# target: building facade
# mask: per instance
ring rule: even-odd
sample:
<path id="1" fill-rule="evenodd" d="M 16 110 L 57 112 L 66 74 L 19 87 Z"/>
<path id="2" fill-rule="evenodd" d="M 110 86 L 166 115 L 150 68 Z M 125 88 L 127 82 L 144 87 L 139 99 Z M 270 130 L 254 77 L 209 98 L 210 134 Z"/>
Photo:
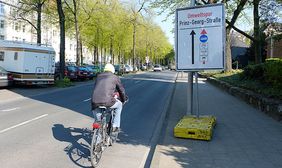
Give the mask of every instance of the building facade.
<path id="1" fill-rule="evenodd" d="M 267 38 L 267 58 L 281 58 L 282 60 L 282 39 L 275 38 L 275 36 L 270 36 L 272 37 Z"/>
<path id="2" fill-rule="evenodd" d="M 15 20 L 12 16 L 16 6 L 18 0 L 2 0 L 3 3 L 0 2 L 0 40 L 6 40 L 24 42 L 33 43 L 37 43 L 37 35 L 35 29 L 29 24 L 25 21 L 19 20 Z M 48 24 L 44 23 L 44 15 L 42 16 L 41 37 L 41 44 L 52 46 L 56 52 L 56 57 L 55 59 L 57 63 L 59 61 L 60 45 L 60 36 L 59 25 Z M 65 62 L 76 62 L 76 42 L 75 38 L 71 37 L 66 37 L 65 44 Z M 90 64 L 92 63 L 93 57 L 91 53 L 87 48 L 83 47 L 83 63 Z"/>

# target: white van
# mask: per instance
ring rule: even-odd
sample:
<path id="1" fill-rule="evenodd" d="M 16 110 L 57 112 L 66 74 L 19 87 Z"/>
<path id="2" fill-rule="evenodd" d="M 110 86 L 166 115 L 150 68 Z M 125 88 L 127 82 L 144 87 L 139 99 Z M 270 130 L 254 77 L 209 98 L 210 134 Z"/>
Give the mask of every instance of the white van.
<path id="1" fill-rule="evenodd" d="M 15 84 L 25 84 L 29 85 L 44 84 L 54 84 L 55 60 L 55 51 L 52 47 L 28 43 L 13 41 L 0 40 L 0 65 L 13 75 L 13 77 Z"/>

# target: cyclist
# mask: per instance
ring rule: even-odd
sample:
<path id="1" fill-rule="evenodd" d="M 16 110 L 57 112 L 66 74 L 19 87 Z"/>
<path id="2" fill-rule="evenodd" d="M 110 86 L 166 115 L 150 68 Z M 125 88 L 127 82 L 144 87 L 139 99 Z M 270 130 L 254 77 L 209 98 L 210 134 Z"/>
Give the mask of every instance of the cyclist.
<path id="1" fill-rule="evenodd" d="M 113 73 L 115 73 L 115 69 L 113 65 L 109 63 L 105 65 L 103 73 L 98 74 L 95 82 L 94 87 L 92 98 L 92 109 L 95 120 L 96 121 L 102 120 L 100 119 L 101 115 L 97 107 L 102 106 L 115 109 L 115 116 L 113 122 L 113 131 L 119 131 L 120 125 L 120 120 L 123 104 L 127 99 L 127 97 L 125 93 L 125 90 L 118 76 Z M 115 96 L 118 91 L 119 97 L 119 99 Z"/>

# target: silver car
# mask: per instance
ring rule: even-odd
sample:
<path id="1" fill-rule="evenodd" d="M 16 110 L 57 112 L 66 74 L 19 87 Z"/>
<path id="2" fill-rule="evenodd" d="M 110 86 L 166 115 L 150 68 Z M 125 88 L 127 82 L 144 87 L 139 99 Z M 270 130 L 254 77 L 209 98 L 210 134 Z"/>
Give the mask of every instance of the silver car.
<path id="1" fill-rule="evenodd" d="M 12 75 L 8 73 L 5 69 L 0 66 L 0 87 L 4 87 L 9 86 L 12 84 L 12 79 L 13 81 Z"/>
<path id="2" fill-rule="evenodd" d="M 155 71 L 162 71 L 162 69 L 161 65 L 157 64 L 156 64 L 153 69 Z"/>
<path id="3" fill-rule="evenodd" d="M 133 67 L 130 65 L 125 65 L 125 72 L 128 73 L 133 71 Z"/>

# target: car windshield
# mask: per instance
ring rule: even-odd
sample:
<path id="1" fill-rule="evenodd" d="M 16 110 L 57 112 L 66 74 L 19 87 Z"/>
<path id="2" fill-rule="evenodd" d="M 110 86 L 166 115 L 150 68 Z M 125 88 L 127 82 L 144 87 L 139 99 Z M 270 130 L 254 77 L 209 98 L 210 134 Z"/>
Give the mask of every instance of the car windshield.
<path id="1" fill-rule="evenodd" d="M 87 69 L 83 67 L 79 67 L 79 71 L 80 70 L 86 71 Z"/>
<path id="2" fill-rule="evenodd" d="M 67 70 L 72 71 L 76 71 L 76 68 L 72 66 L 71 66 L 67 68 L 69 69 Z"/>
<path id="3" fill-rule="evenodd" d="M 159 68 L 160 66 L 161 65 L 156 65 L 153 67 Z"/>

